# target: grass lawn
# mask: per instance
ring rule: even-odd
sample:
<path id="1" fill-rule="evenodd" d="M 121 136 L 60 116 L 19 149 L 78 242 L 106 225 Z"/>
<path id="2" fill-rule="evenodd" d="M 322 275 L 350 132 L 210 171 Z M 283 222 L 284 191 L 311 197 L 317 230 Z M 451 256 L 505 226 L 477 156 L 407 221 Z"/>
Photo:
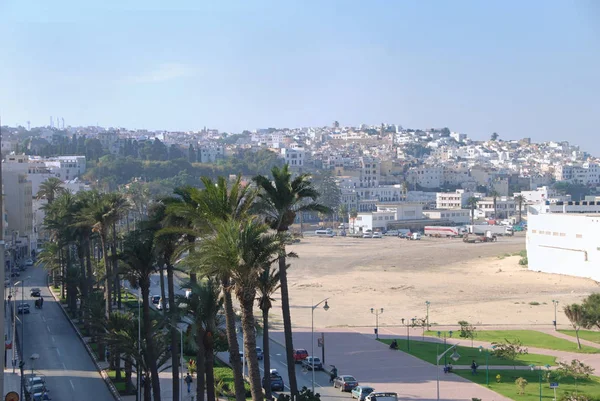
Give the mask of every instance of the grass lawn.
<path id="1" fill-rule="evenodd" d="M 126 393 L 126 388 L 125 373 L 123 369 L 121 373 L 123 375 L 122 376 L 121 380 L 117 381 L 115 380 L 116 372 L 117 371 L 112 370 L 108 370 L 107 373 L 112 382 L 119 393 L 121 395 L 130 395 Z"/>
<path id="2" fill-rule="evenodd" d="M 581 330 L 580 329 L 579 334 L 580 339 L 583 339 L 589 341 L 595 342 L 600 344 L 600 331 Z M 560 333 L 565 334 L 571 336 L 575 338 L 576 337 L 575 330 L 559 330 Z"/>
<path id="3" fill-rule="evenodd" d="M 234 391 L 234 386 L 233 373 L 231 368 L 227 367 L 220 367 L 215 364 L 214 370 L 215 382 L 222 380 L 224 385 L 232 394 Z M 245 382 L 246 398 L 251 398 L 250 386 L 249 383 Z"/>
<path id="4" fill-rule="evenodd" d="M 439 344 L 425 341 L 410 340 L 410 353 L 407 348 L 407 341 L 399 338 L 398 343 L 399 349 L 427 362 L 436 364 L 436 356 L 443 352 L 443 344 Z M 474 348 L 458 345 L 457 350 L 460 356 L 459 360 L 452 363 L 455 365 L 470 365 L 474 358 L 480 366 L 485 366 L 485 353 L 480 352 L 478 348 Z M 527 366 L 531 364 L 538 365 L 556 365 L 556 358 L 552 356 L 533 354 L 518 355 L 515 366 Z M 498 358 L 490 354 L 488 362 L 490 366 L 509 365 L 513 365 L 512 361 Z M 386 344 L 390 344 L 391 340 L 385 339 L 380 341 Z M 451 353 L 447 353 L 449 362 L 449 357 Z M 443 365 L 443 360 L 439 363 Z"/>
<path id="5" fill-rule="evenodd" d="M 508 370 L 489 370 L 489 388 L 494 391 L 500 394 L 515 400 L 524 401 L 539 401 L 539 378 L 538 371 Z M 592 397 L 600 397 L 600 378 L 596 377 L 592 377 L 586 381 L 578 381 L 577 388 L 579 394 L 585 394 Z M 472 376 L 470 371 L 454 371 L 460 376 L 483 386 L 486 386 L 486 374 L 485 369 L 481 369 L 477 375 Z M 560 379 L 557 391 L 557 400 L 566 392 L 575 392 L 575 385 L 573 379 Z M 542 400 L 553 400 L 553 390 L 549 388 L 549 383 L 542 377 Z M 525 378 L 528 382 L 524 395 L 519 395 L 515 380 L 520 377 Z M 496 377 L 499 373 L 501 376 L 501 383 L 496 383 Z"/>
<path id="6" fill-rule="evenodd" d="M 518 339 L 522 342 L 524 347 L 534 347 L 562 351 L 584 353 L 600 353 L 600 348 L 595 348 L 587 346 L 582 346 L 582 350 L 578 350 L 576 342 L 571 341 L 553 336 L 548 334 L 532 330 L 483 330 L 475 332 L 475 341 L 497 342 L 501 342 L 507 339 L 511 340 Z M 425 335 L 437 336 L 437 331 L 427 331 Z M 452 333 L 455 339 L 460 332 L 456 331 Z M 465 339 L 466 342 L 471 340 Z"/>

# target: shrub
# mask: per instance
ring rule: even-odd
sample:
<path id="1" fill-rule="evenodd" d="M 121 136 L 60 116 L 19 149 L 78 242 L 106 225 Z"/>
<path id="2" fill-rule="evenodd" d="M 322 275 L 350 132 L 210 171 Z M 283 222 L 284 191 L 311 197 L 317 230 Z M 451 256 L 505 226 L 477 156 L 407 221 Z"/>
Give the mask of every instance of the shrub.
<path id="1" fill-rule="evenodd" d="M 590 397 L 584 394 L 580 393 L 579 394 L 575 393 L 566 392 L 561 396 L 560 401 L 592 401 L 594 400 Z"/>
<path id="2" fill-rule="evenodd" d="M 518 390 L 518 394 L 521 395 L 525 394 L 525 388 L 528 384 L 528 382 L 525 378 L 521 377 L 520 377 L 515 380 L 515 384 L 517 385 Z"/>
<path id="3" fill-rule="evenodd" d="M 528 260 L 527 256 L 523 257 L 519 260 L 519 265 L 524 266 L 528 266 Z"/>
<path id="4" fill-rule="evenodd" d="M 531 301 L 533 302 L 529 302 L 529 305 L 536 306 L 540 305 L 540 303 L 536 301 Z"/>
<path id="5" fill-rule="evenodd" d="M 495 378 L 497 383 L 501 383 L 501 380 L 502 378 L 500 374 L 497 374 Z"/>

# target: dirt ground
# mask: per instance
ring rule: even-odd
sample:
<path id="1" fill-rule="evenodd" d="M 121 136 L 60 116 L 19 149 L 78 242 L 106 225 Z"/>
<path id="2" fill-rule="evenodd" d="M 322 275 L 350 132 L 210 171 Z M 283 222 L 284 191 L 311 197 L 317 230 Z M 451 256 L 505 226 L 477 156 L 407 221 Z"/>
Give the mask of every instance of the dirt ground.
<path id="1" fill-rule="evenodd" d="M 290 260 L 289 278 L 293 325 L 297 327 L 311 327 L 311 306 L 327 297 L 330 310 L 315 309 L 315 327 L 370 326 L 376 322 L 369 308 L 384 308 L 384 313 L 378 317 L 381 326 L 401 324 L 401 318 L 426 317 L 426 301 L 430 301 L 429 318 L 431 324 L 454 325 L 460 320 L 466 320 L 476 325 L 511 325 L 522 326 L 538 324 L 550 325 L 554 319 L 553 299 L 559 300 L 558 323 L 568 323 L 561 311 L 564 305 L 578 301 L 593 292 L 600 291 L 596 282 L 592 280 L 559 275 L 531 272 L 518 264 L 520 256 L 508 256 L 525 249 L 525 235 L 520 233 L 514 237 L 501 237 L 497 243 L 467 244 L 458 239 L 424 238 L 420 241 L 409 241 L 393 237 L 379 239 L 306 237 L 299 244 L 287 247 L 298 254 L 299 258 Z M 275 328 L 280 326 L 278 298 L 273 309 Z"/>

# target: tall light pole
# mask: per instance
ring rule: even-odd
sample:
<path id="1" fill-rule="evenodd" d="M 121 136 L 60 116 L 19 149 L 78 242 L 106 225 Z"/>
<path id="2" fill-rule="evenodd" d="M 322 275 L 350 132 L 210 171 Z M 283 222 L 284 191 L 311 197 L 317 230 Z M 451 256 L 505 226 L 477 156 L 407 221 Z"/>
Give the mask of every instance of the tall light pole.
<path id="1" fill-rule="evenodd" d="M 451 359 L 455 361 L 456 362 L 460 357 L 460 356 L 456 350 L 458 343 L 445 350 L 443 353 L 436 356 L 436 360 L 437 382 L 437 400 L 439 401 L 440 399 L 439 378 L 439 362 L 441 358 L 445 356 L 448 352 L 454 349 L 454 351 L 452 355 L 451 354 Z M 439 344 L 438 344 L 436 353 L 439 352 Z"/>
<path id="2" fill-rule="evenodd" d="M 425 302 L 426 306 L 426 324 L 427 330 L 428 332 L 430 328 L 429 321 L 429 313 L 430 301 L 427 301 Z"/>
<path id="3" fill-rule="evenodd" d="M 3 189 L 2 170 L 1 143 L 2 145 L 1 122 L 1 117 L 0 120 L 0 216 L 1 214 L 0 223 L 0 281 L 4 282 L 5 278 L 5 252 L 4 229 Z M 5 318 L 6 310 L 5 306 L 2 310 L 2 315 L 0 318 L 0 333 L 5 333 Z M 2 374 L 0 378 L 0 396 L 4 397 L 5 393 L 4 390 L 4 374 Z M 4 302 L 5 293 L 4 286 L 0 290 L 1 294 L 1 298 Z M 0 358 L 3 362 L 0 362 L 2 369 L 1 371 L 4 372 L 4 358 Z M 15 345 L 13 337 L 13 354 Z"/>
<path id="4" fill-rule="evenodd" d="M 407 333 L 407 352 L 410 353 L 410 337 L 409 328 L 408 319 L 406 323 Z M 401 321 L 404 326 L 405 319 L 403 318 L 402 317 Z"/>
<path id="5" fill-rule="evenodd" d="M 486 362 L 486 386 L 489 386 L 489 349 L 485 348 L 486 356 L 485 360 Z M 479 348 L 479 353 L 483 352 L 484 349 L 481 345 Z M 493 348 L 497 347 L 495 345 L 491 347 Z"/>
<path id="6" fill-rule="evenodd" d="M 326 298 L 315 305 L 311 307 L 311 350 L 312 366 L 311 366 L 312 374 L 311 387 L 314 395 L 315 372 L 314 365 L 314 312 L 317 307 L 323 303 L 324 303 L 323 309 L 328 312 L 329 306 L 327 302 L 328 298 Z"/>
<path id="7" fill-rule="evenodd" d="M 557 306 L 559 302 L 558 300 L 552 300 L 552 302 L 554 306 L 554 322 L 553 320 L 554 327 L 555 332 L 557 329 Z"/>
<path id="8" fill-rule="evenodd" d="M 539 387 L 539 400 L 542 401 L 542 369 L 541 365 L 538 369 Z M 535 371 L 536 366 L 532 364 L 528 366 L 530 366 L 531 371 Z M 545 365 L 545 366 L 548 370 L 550 367 L 550 365 Z"/>
<path id="9" fill-rule="evenodd" d="M 183 372 L 183 364 L 184 366 L 183 359 L 183 328 L 179 328 L 178 326 L 172 324 L 168 324 L 172 327 L 179 331 L 180 335 L 180 380 L 180 388 L 179 401 L 183 401 L 183 385 L 184 381 Z"/>
<path id="10" fill-rule="evenodd" d="M 379 335 L 378 331 L 379 325 L 378 321 L 379 319 L 379 315 L 383 313 L 384 311 L 384 309 L 382 308 L 378 309 L 374 308 L 371 308 L 371 313 L 375 315 L 376 317 L 376 327 L 375 329 L 376 339 L 379 340 Z"/>

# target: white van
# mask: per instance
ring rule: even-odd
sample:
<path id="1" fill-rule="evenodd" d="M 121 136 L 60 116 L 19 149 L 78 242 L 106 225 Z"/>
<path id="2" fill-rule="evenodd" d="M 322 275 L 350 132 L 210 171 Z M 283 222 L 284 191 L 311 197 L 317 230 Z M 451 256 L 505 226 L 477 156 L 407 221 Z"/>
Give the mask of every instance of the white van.
<path id="1" fill-rule="evenodd" d="M 316 230 L 315 233 L 316 236 L 329 237 L 334 237 L 334 234 L 332 230 L 330 229 L 326 229 L 324 230 Z"/>
<path id="2" fill-rule="evenodd" d="M 365 401 L 398 401 L 398 397 L 397 393 L 393 392 L 371 392 L 366 398 L 365 396 Z"/>

